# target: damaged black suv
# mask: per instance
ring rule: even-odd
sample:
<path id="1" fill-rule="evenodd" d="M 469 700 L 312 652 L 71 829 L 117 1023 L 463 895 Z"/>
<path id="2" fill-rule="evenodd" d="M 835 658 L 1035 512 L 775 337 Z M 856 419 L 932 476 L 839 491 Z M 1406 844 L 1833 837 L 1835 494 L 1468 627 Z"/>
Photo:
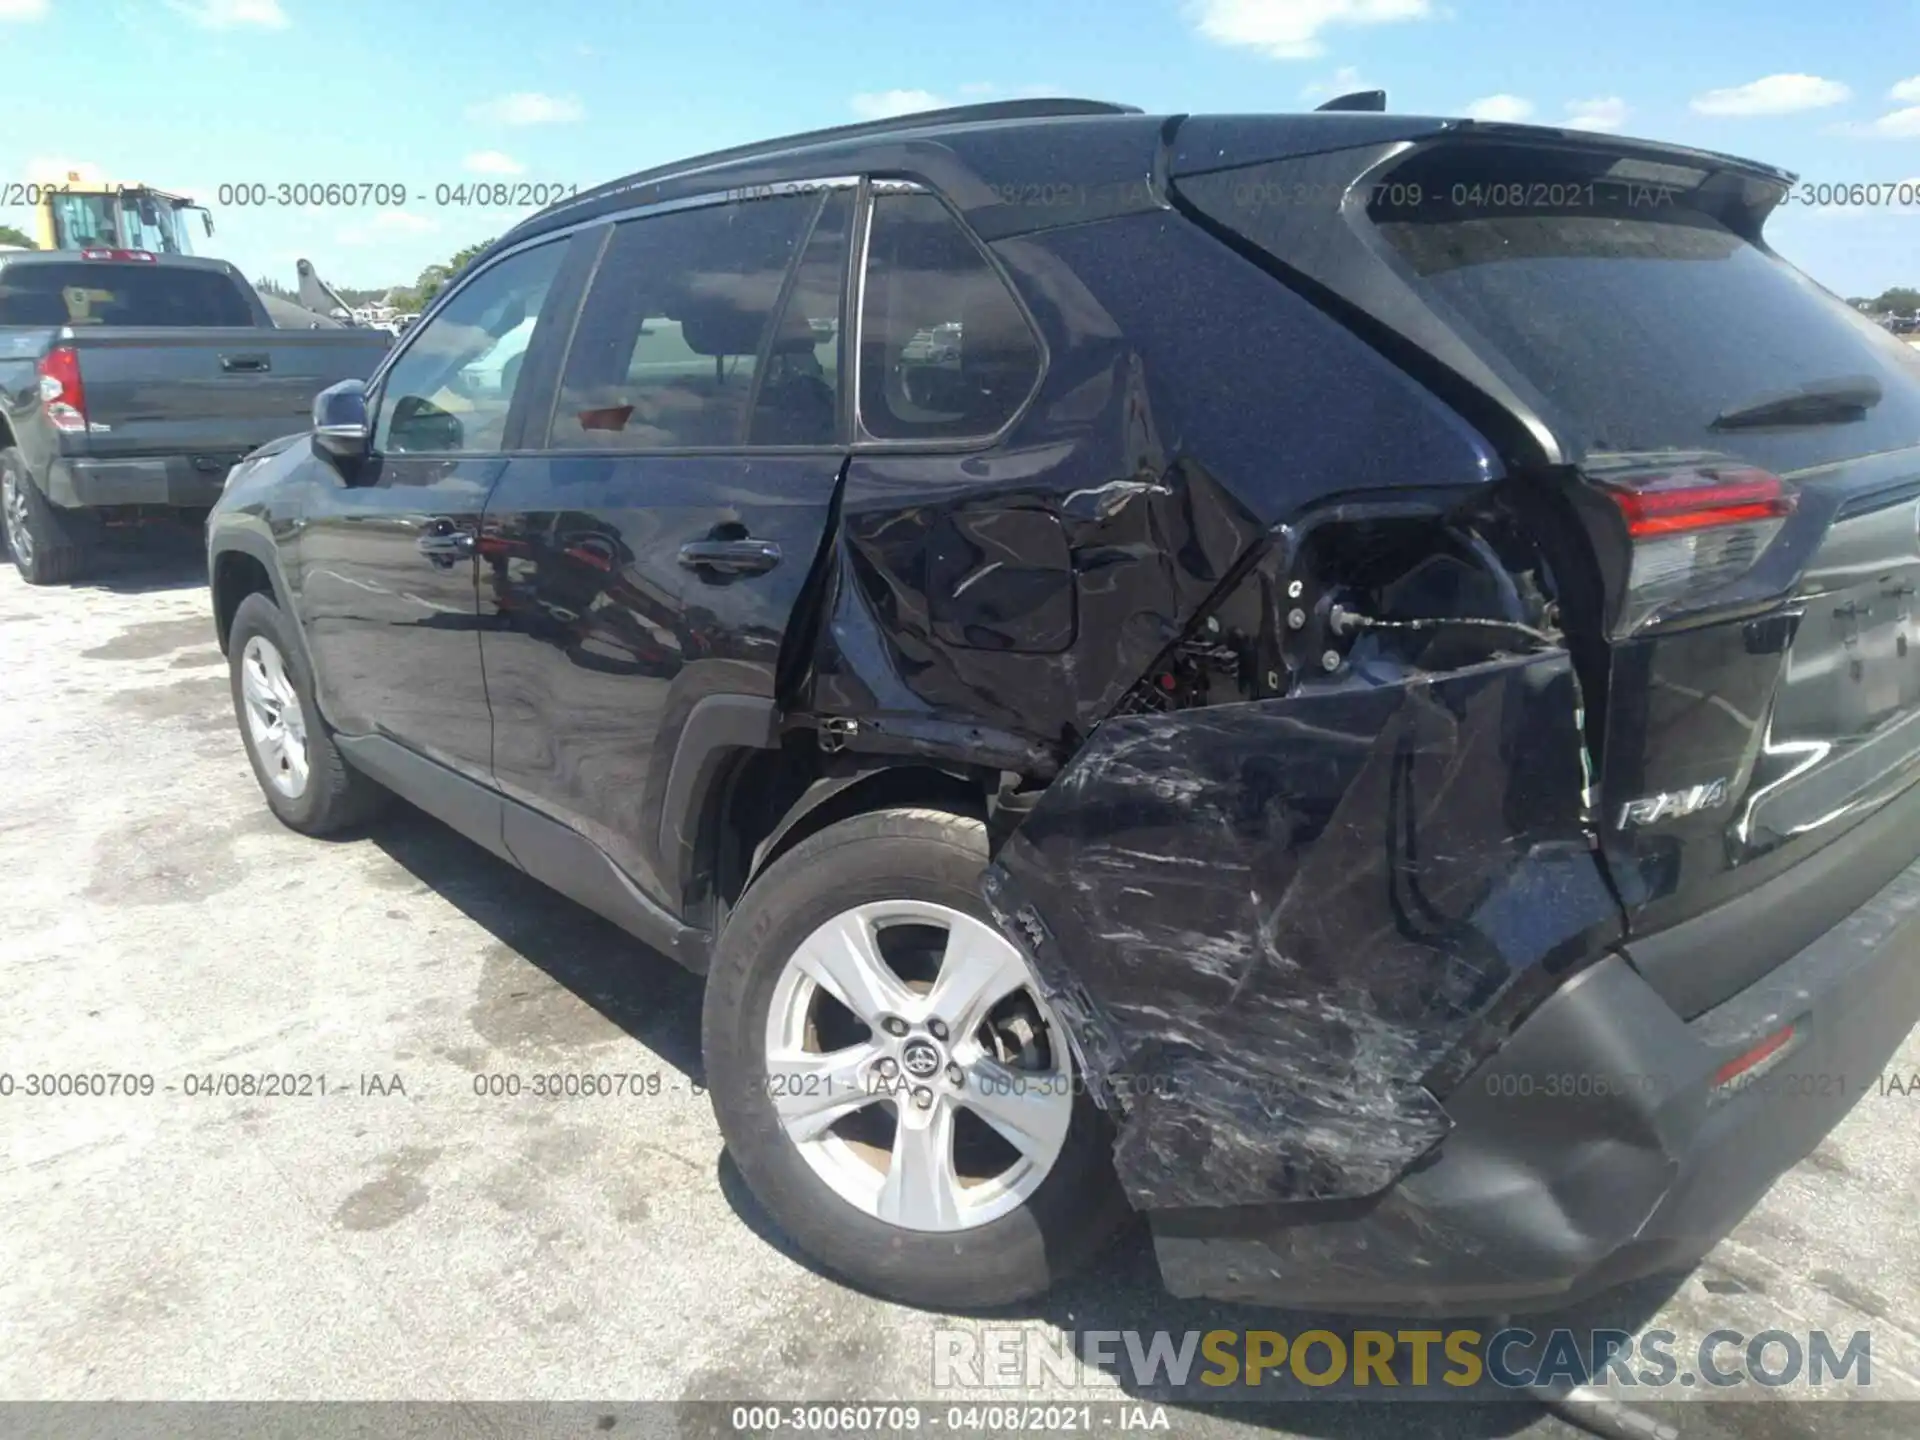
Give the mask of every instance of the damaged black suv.
<path id="1" fill-rule="evenodd" d="M 1309 1306 L 1465 1313 L 1543 1308 L 1698 1257 L 1835 1124 L 1920 1014 L 1919 358 L 1778 258 L 1761 230 L 1792 176 L 1738 159 L 1605 135 L 1379 113 L 1160 118 L 1097 102 L 1030 101 L 945 111 L 742 147 L 610 184 L 527 219 L 472 263 L 371 377 L 321 394 L 313 426 L 236 466 L 209 528 L 212 598 L 247 752 L 274 813 L 309 834 L 354 825 L 392 791 L 707 976 L 704 1064 L 727 1143 L 758 1199 L 823 1264 L 884 1295 L 948 1308 L 1034 1293 L 1143 1211 L 1174 1291 Z"/>

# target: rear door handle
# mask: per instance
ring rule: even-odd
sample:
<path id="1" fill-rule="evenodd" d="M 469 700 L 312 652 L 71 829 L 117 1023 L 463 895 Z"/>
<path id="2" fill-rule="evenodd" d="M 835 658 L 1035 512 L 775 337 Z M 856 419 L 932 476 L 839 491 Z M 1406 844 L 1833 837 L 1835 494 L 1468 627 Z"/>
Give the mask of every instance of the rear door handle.
<path id="1" fill-rule="evenodd" d="M 773 568 L 781 561 L 781 551 L 777 543 L 769 540 L 747 538 L 720 540 L 709 539 L 685 543 L 679 549 L 680 564 L 692 569 L 706 569 L 729 574 L 763 573 Z"/>
<path id="2" fill-rule="evenodd" d="M 223 370 L 228 373 L 258 373 L 270 371 L 271 365 L 270 355 L 265 354 L 220 355 L 220 363 Z"/>

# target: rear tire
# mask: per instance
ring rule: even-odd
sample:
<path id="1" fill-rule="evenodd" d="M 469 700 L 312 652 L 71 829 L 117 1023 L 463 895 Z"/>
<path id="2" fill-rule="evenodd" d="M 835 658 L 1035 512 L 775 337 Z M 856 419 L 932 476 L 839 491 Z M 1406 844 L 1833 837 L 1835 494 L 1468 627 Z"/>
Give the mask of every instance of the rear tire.
<path id="1" fill-rule="evenodd" d="M 1112 1171 L 1110 1128 L 1076 1076 L 1064 1029 L 1046 1009 L 1018 951 L 999 933 L 978 893 L 986 856 L 985 828 L 979 821 L 925 809 L 891 809 L 850 818 L 812 835 L 774 862 L 747 890 L 720 937 L 708 978 L 702 1032 L 707 1081 L 727 1146 L 749 1188 L 782 1229 L 823 1266 L 872 1293 L 910 1305 L 945 1310 L 993 1307 L 1037 1294 L 1102 1250 L 1131 1213 Z M 852 971 L 836 968 L 857 951 Z"/>
<path id="2" fill-rule="evenodd" d="M 35 585 L 63 584 L 77 579 L 84 571 L 88 554 L 71 524 L 66 522 L 30 478 L 23 457 L 15 447 L 0 449 L 0 509 L 8 548 L 15 567 L 26 582 Z"/>
<path id="3" fill-rule="evenodd" d="M 373 817 L 389 797 L 387 791 L 345 762 L 314 702 L 312 680 L 290 622 L 268 594 L 256 593 L 245 596 L 235 611 L 228 638 L 231 692 L 244 746 L 269 808 L 285 825 L 306 835 L 326 836 L 357 827 Z"/>

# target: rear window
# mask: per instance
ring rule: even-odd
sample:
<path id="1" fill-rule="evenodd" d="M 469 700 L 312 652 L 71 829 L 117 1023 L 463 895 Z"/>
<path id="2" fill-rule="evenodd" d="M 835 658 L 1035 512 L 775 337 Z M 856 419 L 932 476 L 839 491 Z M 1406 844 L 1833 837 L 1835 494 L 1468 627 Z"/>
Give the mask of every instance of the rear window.
<path id="1" fill-rule="evenodd" d="M 1705 172 L 1597 152 L 1482 145 L 1434 147 L 1381 175 L 1368 197 L 1367 220 L 1423 303 L 1541 414 L 1574 455 L 1678 449 L 1720 451 L 1779 472 L 1920 443 L 1920 353 L 1875 325 L 1785 262 L 1725 226 Z M 1804 389 L 1879 397 L 1853 413 L 1818 424 L 1728 423 L 1726 417 Z M 1267 222 L 1250 207 L 1242 207 L 1250 234 Z"/>
<path id="2" fill-rule="evenodd" d="M 222 272 L 163 268 L 143 263 L 102 262 L 12 265 L 0 271 L 0 325 L 186 327 L 246 327 L 254 324 L 254 314 L 234 280 Z"/>

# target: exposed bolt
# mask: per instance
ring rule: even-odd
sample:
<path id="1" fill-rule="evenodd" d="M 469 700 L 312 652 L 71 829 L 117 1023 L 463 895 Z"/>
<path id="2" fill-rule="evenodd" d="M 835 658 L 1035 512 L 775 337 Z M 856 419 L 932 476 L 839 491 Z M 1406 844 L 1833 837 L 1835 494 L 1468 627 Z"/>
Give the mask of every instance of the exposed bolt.
<path id="1" fill-rule="evenodd" d="M 1321 661 L 1324 670 L 1330 672 L 1337 671 L 1342 663 L 1339 653 L 1334 650 L 1324 651 Z"/>
<path id="2" fill-rule="evenodd" d="M 1289 628 L 1296 631 L 1302 629 L 1306 623 L 1306 614 L 1304 610 L 1299 608 L 1293 608 L 1287 616 L 1287 623 Z"/>
<path id="3" fill-rule="evenodd" d="M 897 1062 L 891 1057 L 882 1057 L 875 1066 L 876 1072 L 882 1079 L 891 1079 L 898 1071 Z"/>
<path id="4" fill-rule="evenodd" d="M 1289 583 L 1287 592 L 1290 598 L 1297 598 L 1301 597 L 1304 591 L 1304 586 L 1302 581 L 1296 579 Z"/>
<path id="5" fill-rule="evenodd" d="M 1267 687 L 1272 690 L 1278 690 L 1281 686 L 1281 678 L 1279 672 L 1275 671 L 1268 671 L 1266 677 Z"/>
<path id="6" fill-rule="evenodd" d="M 928 1031 L 935 1039 L 945 1041 L 948 1036 L 948 1029 L 944 1022 L 935 1017 L 928 1022 Z"/>
<path id="7" fill-rule="evenodd" d="M 882 1019 L 881 1026 L 887 1034 L 897 1037 L 905 1035 L 909 1027 L 905 1021 L 897 1017 L 887 1016 Z"/>
<path id="8" fill-rule="evenodd" d="M 923 1110 L 930 1108 L 933 1104 L 934 1096 L 930 1088 L 922 1086 L 914 1089 L 913 1093 L 913 1100 L 916 1107 Z"/>
<path id="9" fill-rule="evenodd" d="M 946 1068 L 946 1076 L 950 1084 L 958 1088 L 964 1086 L 965 1077 L 960 1065 L 950 1062 Z"/>
<path id="10" fill-rule="evenodd" d="M 1205 623 L 1206 630 L 1211 634 L 1218 634 L 1221 628 L 1219 619 L 1214 616 L 1208 616 Z"/>

